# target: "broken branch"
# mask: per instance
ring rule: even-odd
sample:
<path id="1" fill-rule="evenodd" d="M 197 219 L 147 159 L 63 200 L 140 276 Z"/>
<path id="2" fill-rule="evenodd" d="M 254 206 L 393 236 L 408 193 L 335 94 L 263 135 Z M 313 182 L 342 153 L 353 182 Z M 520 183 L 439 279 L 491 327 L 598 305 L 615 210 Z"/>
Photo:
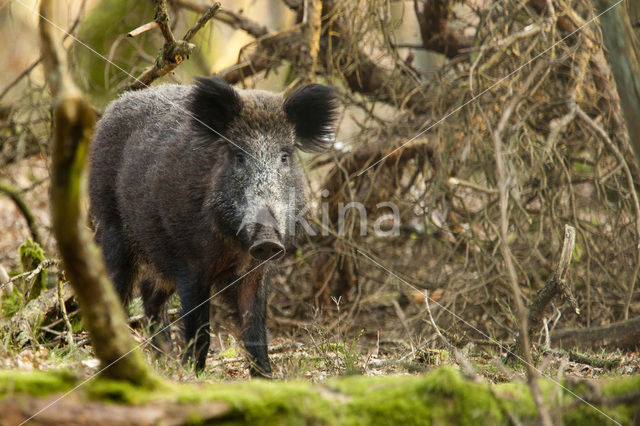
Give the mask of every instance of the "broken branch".
<path id="1" fill-rule="evenodd" d="M 154 21 L 152 21 L 137 28 L 131 31 L 127 34 L 127 37 L 135 37 L 145 32 L 155 28 L 159 28 L 159 26 L 158 22 Z"/>
<path id="2" fill-rule="evenodd" d="M 161 30 L 165 41 L 164 46 L 152 66 L 147 68 L 129 87 L 130 90 L 139 90 L 148 87 L 153 81 L 170 73 L 186 58 L 188 58 L 195 47 L 190 41 L 197 32 L 213 17 L 220 7 L 220 3 L 217 2 L 210 6 L 194 25 L 193 27 L 189 29 L 181 40 L 176 40 L 168 24 L 169 20 L 166 3 L 166 0 L 155 0 L 156 16 L 154 21 Z"/>

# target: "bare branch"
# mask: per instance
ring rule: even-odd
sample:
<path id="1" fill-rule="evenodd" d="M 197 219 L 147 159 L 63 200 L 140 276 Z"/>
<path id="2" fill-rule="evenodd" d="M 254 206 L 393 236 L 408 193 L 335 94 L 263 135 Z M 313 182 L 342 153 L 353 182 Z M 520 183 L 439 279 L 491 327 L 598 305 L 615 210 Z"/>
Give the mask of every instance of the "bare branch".
<path id="1" fill-rule="evenodd" d="M 516 106 L 520 101 L 537 76 L 548 64 L 539 62 L 507 105 L 492 135 L 495 159 L 496 179 L 499 192 L 499 200 L 500 220 L 499 224 L 500 246 L 502 256 L 506 265 L 510 284 L 513 293 L 519 325 L 519 332 L 521 337 L 524 360 L 527 370 L 527 376 L 533 399 L 538 409 L 540 420 L 543 426 L 552 426 L 550 415 L 544 403 L 537 379 L 538 373 L 534 366 L 529 344 L 526 307 L 525 309 L 509 244 L 508 233 L 509 223 L 508 216 L 509 184 L 502 151 L 502 135 L 506 125 L 514 111 Z"/>
<path id="2" fill-rule="evenodd" d="M 34 216 L 19 191 L 8 184 L 0 181 L 0 193 L 4 193 L 13 201 L 25 219 L 33 240 L 40 245 L 42 245 L 42 241 Z"/>
<path id="3" fill-rule="evenodd" d="M 156 14 L 155 21 L 161 30 L 165 41 L 164 45 L 153 66 L 147 68 L 130 86 L 130 90 L 139 90 L 148 87 L 153 81 L 170 73 L 188 57 L 196 46 L 189 42 L 197 32 L 213 17 L 220 7 L 220 3 L 217 2 L 210 6 L 198 20 L 193 27 L 188 30 L 182 40 L 176 40 L 168 24 L 169 20 L 166 3 L 166 0 L 155 0 Z"/>
<path id="4" fill-rule="evenodd" d="M 192 27 L 184 34 L 183 40 L 189 42 L 198 31 L 210 20 L 216 15 L 221 6 L 220 2 L 216 2 L 206 10 L 200 17 Z"/>
<path id="5" fill-rule="evenodd" d="M 58 265 L 60 260 L 54 259 L 46 259 L 41 262 L 38 265 L 35 269 L 21 273 L 12 277 L 8 280 L 0 284 L 0 290 L 4 289 L 4 287 L 13 282 L 20 279 L 24 279 L 26 281 L 30 281 L 32 280 L 45 269 L 51 266 Z"/>
<path id="6" fill-rule="evenodd" d="M 538 330 L 541 324 L 545 309 L 554 297 L 562 294 L 567 299 L 578 315 L 580 312 L 577 302 L 570 289 L 566 281 L 566 275 L 574 249 L 576 232 L 575 228 L 569 225 L 565 225 L 565 231 L 563 247 L 560 258 L 554 272 L 543 287 L 539 289 L 529 307 L 528 320 L 528 336 L 530 340 L 536 330 Z M 521 335 L 519 335 L 514 346 L 517 351 L 521 353 L 526 350 L 523 346 Z"/>
<path id="7" fill-rule="evenodd" d="M 171 44 L 176 42 L 176 40 L 169 25 L 169 16 L 166 3 L 166 0 L 153 0 L 154 5 L 155 9 L 155 16 L 154 20 L 160 29 L 162 33 L 165 40 L 165 44 Z"/>
<path id="8" fill-rule="evenodd" d="M 318 54 L 320 46 L 321 24 L 322 4 L 322 0 L 305 0 L 305 10 L 303 23 L 305 24 L 305 39 L 302 51 L 302 56 L 301 60 L 302 66 L 306 68 L 306 74 L 305 79 L 311 82 L 315 81 L 315 73 L 317 65 Z"/>
<path id="9" fill-rule="evenodd" d="M 633 176 L 628 164 L 622 153 L 608 135 L 606 131 L 599 125 L 574 102 L 570 107 L 576 111 L 578 117 L 591 127 L 601 138 L 613 152 L 619 163 L 623 167 L 633 202 L 635 214 L 635 223 L 636 233 L 638 240 L 636 246 L 636 262 L 633 275 L 630 283 L 624 310 L 624 319 L 628 319 L 630 305 L 640 268 L 640 201 L 636 190 Z"/>
<path id="10" fill-rule="evenodd" d="M 454 346 L 446 339 L 435 322 L 430 309 L 429 302 L 428 291 L 424 289 L 424 299 L 429 321 L 440 339 L 447 349 L 454 354 L 456 361 L 467 375 L 479 381 L 480 377 L 473 367 L 470 361 Z"/>
<path id="11" fill-rule="evenodd" d="M 267 27 L 257 22 L 245 17 L 240 14 L 224 9 L 220 9 L 213 18 L 218 21 L 222 22 L 234 28 L 243 30 L 253 37 L 258 38 L 265 36 L 270 32 Z M 174 4 L 199 13 L 204 13 L 211 7 L 198 1 L 186 0 L 176 0 Z"/>

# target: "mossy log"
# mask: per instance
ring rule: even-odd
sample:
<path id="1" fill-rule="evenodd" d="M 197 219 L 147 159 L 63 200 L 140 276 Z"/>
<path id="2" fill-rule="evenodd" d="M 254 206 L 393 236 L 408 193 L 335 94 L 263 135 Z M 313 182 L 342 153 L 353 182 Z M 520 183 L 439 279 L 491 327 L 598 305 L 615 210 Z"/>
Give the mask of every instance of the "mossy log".
<path id="1" fill-rule="evenodd" d="M 46 290 L 38 297 L 29 301 L 28 303 L 9 319 L 3 320 L 0 324 L 0 329 L 2 333 L 11 335 L 14 341 L 21 347 L 31 341 L 37 334 L 37 328 L 41 325 L 44 318 L 52 316 L 52 312 L 60 309 L 59 306 L 58 288 L 54 288 Z M 63 285 L 61 298 L 66 304 L 72 299 L 73 295 L 70 285 Z"/>
<path id="2" fill-rule="evenodd" d="M 149 391 L 125 383 L 99 379 L 90 382 L 58 401 L 58 395 L 71 389 L 81 380 L 64 373 L 42 372 L 26 373 L 0 372 L 0 425 L 21 423 L 41 411 L 29 424 L 100 424 L 107 419 L 109 424 L 141 425 L 162 423 L 167 424 L 309 424 L 326 425 L 409 424 L 491 425 L 512 424 L 515 420 L 528 425 L 536 418 L 536 409 L 526 383 L 518 382 L 491 385 L 466 379 L 451 367 L 441 367 L 424 376 L 397 376 L 375 377 L 353 376 L 334 379 L 318 384 L 303 382 L 271 382 L 256 380 L 249 382 L 194 384 L 172 384 Z M 584 384 L 563 384 L 565 391 L 546 379 L 541 381 L 541 388 L 558 422 L 568 425 L 632 424 L 640 396 L 640 377 L 627 377 Z M 41 410 L 53 403 L 52 408 Z"/>

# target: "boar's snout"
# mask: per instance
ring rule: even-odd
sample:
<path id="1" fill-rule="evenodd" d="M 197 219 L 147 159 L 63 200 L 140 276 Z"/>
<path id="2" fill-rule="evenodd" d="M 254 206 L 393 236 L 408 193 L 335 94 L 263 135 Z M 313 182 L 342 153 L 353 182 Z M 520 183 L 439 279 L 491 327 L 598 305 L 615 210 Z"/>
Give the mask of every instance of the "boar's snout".
<path id="1" fill-rule="evenodd" d="M 249 249 L 249 254 L 254 258 L 261 261 L 268 260 L 274 260 L 282 257 L 285 253 L 285 248 L 280 239 L 279 234 L 273 226 L 260 226 L 256 233 L 254 240 Z"/>

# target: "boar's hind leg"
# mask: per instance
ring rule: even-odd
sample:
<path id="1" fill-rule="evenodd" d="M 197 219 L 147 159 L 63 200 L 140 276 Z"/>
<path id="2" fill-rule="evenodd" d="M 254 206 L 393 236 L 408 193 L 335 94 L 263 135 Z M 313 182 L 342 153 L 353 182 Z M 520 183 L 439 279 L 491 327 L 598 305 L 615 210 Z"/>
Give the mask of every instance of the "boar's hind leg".
<path id="1" fill-rule="evenodd" d="M 172 343 L 168 318 L 167 310 L 167 302 L 173 291 L 157 285 L 152 279 L 143 279 L 140 284 L 140 288 L 145 312 L 151 323 L 150 331 L 152 335 L 152 342 L 155 349 L 159 352 L 169 353 L 172 348 Z"/>
<path id="2" fill-rule="evenodd" d="M 115 288 L 119 295 L 126 310 L 132 295 L 134 271 L 135 267 L 126 237 L 120 223 L 115 221 L 98 225 L 96 239 L 102 248 L 105 261 L 111 279 Z"/>
<path id="3" fill-rule="evenodd" d="M 210 340 L 210 336 L 209 317 L 210 313 L 209 292 L 209 286 L 205 284 L 199 284 L 195 282 L 178 282 L 178 290 L 182 306 L 182 319 L 184 327 L 185 349 L 183 360 L 186 362 L 195 360 L 195 368 L 199 371 L 204 369 L 209 348 Z"/>
<path id="4" fill-rule="evenodd" d="M 255 272 L 246 276 L 239 285 L 237 292 L 238 313 L 240 317 L 242 332 L 242 339 L 246 350 L 250 356 L 250 374 L 253 376 L 264 377 L 270 377 L 271 373 L 271 369 L 268 354 L 266 320 L 266 307 L 268 292 L 267 280 L 263 273 Z"/>

